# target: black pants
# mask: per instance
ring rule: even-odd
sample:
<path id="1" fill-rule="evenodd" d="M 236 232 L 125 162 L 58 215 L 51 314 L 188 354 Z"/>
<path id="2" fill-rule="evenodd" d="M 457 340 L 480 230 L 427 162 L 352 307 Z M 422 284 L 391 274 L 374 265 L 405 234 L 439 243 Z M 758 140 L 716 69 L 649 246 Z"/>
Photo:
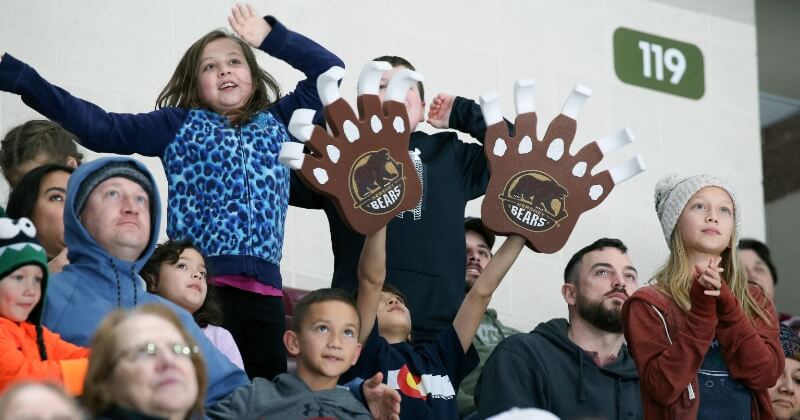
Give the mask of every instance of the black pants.
<path id="1" fill-rule="evenodd" d="M 231 333 L 237 345 L 242 356 L 246 373 L 250 378 L 261 377 L 270 380 L 276 375 L 287 372 L 287 355 L 283 342 L 283 336 L 285 329 L 285 315 L 281 297 L 267 296 L 240 290 L 235 287 L 216 287 L 217 298 L 223 309 L 223 327 Z"/>

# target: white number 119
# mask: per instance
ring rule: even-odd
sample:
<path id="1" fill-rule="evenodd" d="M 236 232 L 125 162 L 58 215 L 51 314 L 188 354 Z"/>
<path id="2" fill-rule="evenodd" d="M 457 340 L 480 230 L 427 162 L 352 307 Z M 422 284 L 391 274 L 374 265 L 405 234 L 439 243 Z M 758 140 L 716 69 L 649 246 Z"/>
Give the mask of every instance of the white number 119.
<path id="1" fill-rule="evenodd" d="M 686 61 L 685 57 L 681 51 L 674 48 L 668 48 L 665 52 L 661 45 L 656 44 L 643 41 L 639 41 L 638 47 L 642 50 L 643 66 L 643 75 L 647 78 L 652 78 L 654 69 L 656 79 L 660 81 L 664 80 L 664 67 L 673 74 L 669 78 L 671 84 L 678 84 L 685 72 L 686 68 Z M 651 65 L 651 51 L 654 63 Z"/>

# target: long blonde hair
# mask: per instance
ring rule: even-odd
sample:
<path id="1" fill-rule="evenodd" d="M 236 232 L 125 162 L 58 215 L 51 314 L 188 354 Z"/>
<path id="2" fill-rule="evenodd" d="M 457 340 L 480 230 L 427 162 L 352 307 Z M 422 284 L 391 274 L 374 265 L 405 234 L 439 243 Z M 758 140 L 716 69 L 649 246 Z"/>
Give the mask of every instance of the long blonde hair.
<path id="1" fill-rule="evenodd" d="M 688 255 L 678 228 L 673 231 L 670 242 L 670 254 L 666 263 L 656 273 L 650 282 L 658 289 L 673 299 L 678 307 L 688 312 L 691 308 L 691 302 L 689 294 L 694 278 L 694 271 L 689 261 Z M 741 264 L 736 246 L 730 246 L 721 253 L 721 261 L 720 265 L 724 270 L 721 274 L 722 279 L 727 284 L 738 301 L 740 306 L 751 321 L 756 317 L 763 319 L 767 324 L 771 324 L 770 318 L 762 307 L 755 300 L 750 293 L 746 273 Z M 731 243 L 734 244 L 738 241 L 735 230 L 732 234 Z"/>

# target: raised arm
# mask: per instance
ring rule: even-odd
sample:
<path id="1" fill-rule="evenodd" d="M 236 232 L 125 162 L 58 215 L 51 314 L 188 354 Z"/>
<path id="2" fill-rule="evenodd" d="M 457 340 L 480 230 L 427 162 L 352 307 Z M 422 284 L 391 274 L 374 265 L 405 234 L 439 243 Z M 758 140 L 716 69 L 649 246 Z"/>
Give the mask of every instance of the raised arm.
<path id="1" fill-rule="evenodd" d="M 272 109 L 273 113 L 287 125 L 294 110 L 301 108 L 313 109 L 319 111 L 322 107 L 317 90 L 316 84 L 318 76 L 334 66 L 344 67 L 344 63 L 335 55 L 314 41 L 298 33 L 288 30 L 285 26 L 272 16 L 260 17 L 249 5 L 245 7 L 238 5 L 233 9 L 229 22 L 238 35 L 255 47 L 278 59 L 282 60 L 304 74 L 306 78 L 297 84 L 294 91 L 281 97 Z M 321 124 L 323 120 L 322 115 L 318 112 L 314 120 L 316 124 Z"/>
<path id="2" fill-rule="evenodd" d="M 466 353 L 470 346 L 493 294 L 519 255 L 526 241 L 523 237 L 516 235 L 510 235 L 502 245 L 495 256 L 491 259 L 483 272 L 467 294 L 453 322 L 454 328 L 462 345 L 462 349 Z"/>
<path id="3" fill-rule="evenodd" d="M 150 156 L 160 155 L 179 129 L 188 114 L 186 110 L 174 108 L 166 108 L 143 114 L 129 114 L 109 113 L 93 103 L 74 97 L 68 92 L 50 83 L 40 76 L 34 69 L 6 53 L 0 63 L 0 90 L 20 95 L 24 103 L 37 112 L 58 123 L 77 136 L 82 145 L 93 151 L 126 154 L 137 153 Z"/>
<path id="4" fill-rule="evenodd" d="M 386 228 L 385 226 L 373 234 L 366 236 L 359 262 L 357 275 L 359 284 L 358 291 L 357 305 L 361 321 L 361 328 L 358 341 L 362 344 L 366 342 L 375 323 L 382 290 L 386 275 Z"/>

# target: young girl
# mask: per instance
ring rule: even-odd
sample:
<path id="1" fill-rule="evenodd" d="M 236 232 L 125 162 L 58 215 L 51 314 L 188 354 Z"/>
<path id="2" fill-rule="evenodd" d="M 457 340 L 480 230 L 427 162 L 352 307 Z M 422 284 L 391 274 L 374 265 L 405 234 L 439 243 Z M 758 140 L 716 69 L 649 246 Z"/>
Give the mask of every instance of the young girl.
<path id="1" fill-rule="evenodd" d="M 322 109 L 316 88 L 317 77 L 332 66 L 344 66 L 340 59 L 311 40 L 289 30 L 271 16 L 261 19 L 250 7 L 236 6 L 229 21 L 241 39 L 219 30 L 207 33 L 187 50 L 157 101 L 159 110 L 143 114 L 123 114 L 109 113 L 46 82 L 33 69 L 6 53 L 0 62 L 0 89 L 19 94 L 28 105 L 74 132 L 86 147 L 96 151 L 123 154 L 137 153 L 160 157 L 166 172 L 169 193 L 167 231 L 170 238 L 189 238 L 206 253 L 218 274 L 215 279 L 224 311 L 224 325 L 236 339 L 249 375 L 270 378 L 286 369 L 286 356 L 282 340 L 285 323 L 282 300 L 280 266 L 285 218 L 289 192 L 289 169 L 277 162 L 281 144 L 289 139 L 286 126 L 293 111 L 298 108 Z M 305 73 L 306 79 L 300 82 L 293 93 L 280 98 L 278 86 L 271 76 L 258 66 L 250 45 L 257 47 Z"/>
<path id="2" fill-rule="evenodd" d="M 183 308 L 193 315 L 195 321 L 203 330 L 205 334 L 218 350 L 227 356 L 233 364 L 244 369 L 241 355 L 230 333 L 225 329 L 219 326 L 222 321 L 222 313 L 216 301 L 213 286 L 209 287 L 205 258 L 197 247 L 189 240 L 171 240 L 159 245 L 140 273 L 147 282 L 148 291 L 159 295 Z"/>
<path id="3" fill-rule="evenodd" d="M 69 343 L 41 325 L 42 302 L 47 286 L 47 259 L 44 251 L 35 238 L 36 230 L 32 222 L 25 218 L 18 219 L 0 218 L 0 394 L 12 383 L 21 380 L 42 380 L 55 382 L 64 386 L 67 391 L 74 395 L 80 395 L 88 364 L 89 350 Z"/>
<path id="4" fill-rule="evenodd" d="M 783 355 L 778 337 L 778 326 L 773 305 L 758 286 L 750 286 L 740 265 L 736 249 L 741 219 L 732 189 L 722 180 L 706 174 L 683 178 L 673 176 L 662 179 L 655 188 L 656 209 L 671 252 L 667 263 L 656 273 L 649 286 L 641 288 L 625 302 L 622 313 L 625 334 L 629 348 L 639 370 L 641 393 L 645 419 L 695 418 L 700 419 L 733 419 L 772 418 L 768 389 L 774 384 L 783 367 Z"/>
<path id="5" fill-rule="evenodd" d="M 31 219 L 37 228 L 37 238 L 42 245 L 47 255 L 49 273 L 54 274 L 62 271 L 64 265 L 68 264 L 67 250 L 64 244 L 64 226 L 63 217 L 67 183 L 70 176 L 74 170 L 72 167 L 55 164 L 46 164 L 30 171 L 19 181 L 18 186 L 10 194 L 6 211 L 7 216 L 13 218 L 25 217 Z"/>

